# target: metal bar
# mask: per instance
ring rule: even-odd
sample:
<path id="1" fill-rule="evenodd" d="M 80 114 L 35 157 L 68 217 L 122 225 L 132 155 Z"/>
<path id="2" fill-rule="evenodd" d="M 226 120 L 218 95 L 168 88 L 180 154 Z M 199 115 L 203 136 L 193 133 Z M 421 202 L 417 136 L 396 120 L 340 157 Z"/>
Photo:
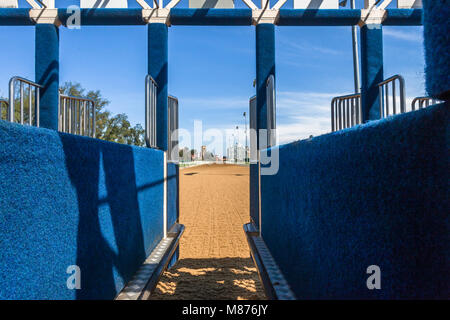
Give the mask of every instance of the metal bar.
<path id="1" fill-rule="evenodd" d="M 62 132 L 66 132 L 66 124 L 67 114 L 66 103 L 66 99 L 62 98 L 61 97 L 62 107 L 62 116 L 61 123 L 62 121 L 61 130 Z"/>
<path id="2" fill-rule="evenodd" d="M 83 103 L 83 113 L 84 117 L 83 122 L 83 135 L 88 135 L 87 126 L 88 116 L 87 107 L 87 103 L 85 100 Z"/>
<path id="3" fill-rule="evenodd" d="M 20 82 L 20 91 L 19 95 L 20 103 L 20 123 L 23 124 L 24 122 L 24 89 L 23 82 Z"/>
<path id="4" fill-rule="evenodd" d="M 395 81 L 393 81 L 392 83 L 392 87 L 393 103 L 393 113 L 394 115 L 397 114 L 396 107 L 396 90 Z"/>
<path id="5" fill-rule="evenodd" d="M 333 98 L 331 104 L 331 128 L 333 133 L 335 130 L 335 114 L 334 110 L 335 106 L 336 98 Z"/>
<path id="6" fill-rule="evenodd" d="M 356 125 L 357 124 L 356 115 L 356 99 L 354 98 L 352 99 L 351 100 L 351 110 L 352 114 L 351 119 L 352 123 L 351 124 L 352 127 Z"/>
<path id="7" fill-rule="evenodd" d="M 35 108 L 36 126 L 39 127 L 40 123 L 40 87 L 36 87 L 36 91 Z"/>
<path id="8" fill-rule="evenodd" d="M 92 138 L 95 138 L 96 134 L 96 116 L 95 103 L 93 102 L 91 102 L 92 108 Z"/>
<path id="9" fill-rule="evenodd" d="M 70 100 L 70 114 L 71 112 L 70 119 L 70 133 L 73 134 L 74 132 L 74 121 L 75 115 L 74 104 L 74 100 Z"/>
<path id="10" fill-rule="evenodd" d="M 346 110 L 347 124 L 347 128 L 351 126 L 350 117 L 351 112 L 350 111 L 350 101 L 348 98 L 346 101 Z"/>
<path id="11" fill-rule="evenodd" d="M 361 123 L 360 118 L 360 106 L 359 99 L 357 98 L 355 98 L 356 106 L 356 124 L 360 124 Z"/>
<path id="12" fill-rule="evenodd" d="M 400 96 L 400 109 L 401 113 L 402 113 L 406 112 L 406 108 L 405 89 L 405 82 L 403 77 L 402 76 L 398 76 L 397 78 L 399 82 Z"/>
<path id="13" fill-rule="evenodd" d="M 384 86 L 385 92 L 384 91 L 386 103 L 385 107 L 386 111 L 386 115 L 389 116 L 390 113 L 389 108 L 389 85 L 387 82 Z"/>
<path id="14" fill-rule="evenodd" d="M 9 83 L 9 102 L 8 115 L 8 119 L 10 122 L 14 122 L 14 100 L 15 82 L 14 78 L 12 78 Z"/>
<path id="15" fill-rule="evenodd" d="M 354 79 L 355 93 L 360 93 L 361 91 L 360 77 L 359 62 L 359 51 L 357 32 L 357 26 L 354 25 L 350 28 L 352 28 L 352 43 L 353 57 L 353 61 Z M 355 9 L 355 0 L 351 0 L 350 5 L 351 9 Z"/>
<path id="16" fill-rule="evenodd" d="M 86 128 L 87 136 L 91 137 L 91 117 L 90 115 L 92 114 L 91 111 L 90 103 L 86 103 L 86 115 L 87 113 Z"/>
<path id="17" fill-rule="evenodd" d="M 78 100 L 77 104 L 78 106 L 78 121 L 77 126 L 78 124 L 78 134 L 81 135 L 82 135 L 82 101 Z"/>
<path id="18" fill-rule="evenodd" d="M 384 101 L 383 90 L 383 86 L 379 86 L 379 99 L 380 113 L 380 117 L 383 118 L 384 118 Z"/>
<path id="19" fill-rule="evenodd" d="M 29 85 L 28 92 L 29 103 L 28 107 L 29 111 L 29 120 L 28 118 L 29 125 L 32 125 L 32 87 L 33 86 Z"/>

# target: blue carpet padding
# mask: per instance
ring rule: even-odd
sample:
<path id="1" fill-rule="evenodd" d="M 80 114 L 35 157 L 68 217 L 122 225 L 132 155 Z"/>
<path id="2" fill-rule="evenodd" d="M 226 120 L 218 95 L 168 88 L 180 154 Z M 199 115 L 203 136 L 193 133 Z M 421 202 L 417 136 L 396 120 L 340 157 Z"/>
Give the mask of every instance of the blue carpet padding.
<path id="1" fill-rule="evenodd" d="M 146 25 L 146 23 L 142 17 L 142 9 L 136 8 L 117 9 L 111 8 L 99 8 L 93 9 L 81 8 L 80 13 L 81 25 Z M 66 8 L 58 9 L 58 16 L 64 26 L 67 26 L 67 22 L 70 16 L 74 14 L 69 9 L 69 12 Z"/>
<path id="2" fill-rule="evenodd" d="M 170 12 L 170 23 L 173 25 L 208 25 L 225 26 L 229 25 L 234 26 L 250 26 L 252 23 L 252 10 L 248 9 L 196 9 L 174 8 Z"/>
<path id="3" fill-rule="evenodd" d="M 450 99 L 450 60 L 449 56 L 450 48 L 450 1 L 446 0 L 433 1 L 429 0 L 423 0 L 424 12 L 424 34 L 425 58 L 426 90 L 430 96 L 446 100 Z"/>
<path id="4" fill-rule="evenodd" d="M 127 146 L 89 138 L 59 133 L 55 131 L 0 122 L 0 299 L 113 299 L 161 239 L 163 234 L 163 152 L 156 150 Z M 71 265 L 78 265 L 81 270 L 81 290 L 69 290 L 65 284 L 69 276 L 65 270 Z"/>
<path id="5" fill-rule="evenodd" d="M 21 26 L 34 25 L 34 23 L 31 19 L 29 14 L 30 10 L 25 8 L 0 8 L 0 25 L 3 26 Z"/>
<path id="6" fill-rule="evenodd" d="M 450 132 L 449 105 L 441 104 L 417 111 L 371 122 L 348 129 L 285 145 L 271 149 L 279 151 L 280 167 L 277 175 L 262 176 L 262 235 L 268 247 L 296 295 L 300 299 L 413 299 L 434 298 L 449 299 L 450 279 L 448 275 L 450 257 L 449 220 L 449 160 Z M 369 276 L 366 272 L 369 265 L 378 265 L 381 269 L 381 290 L 367 290 L 366 281 Z"/>

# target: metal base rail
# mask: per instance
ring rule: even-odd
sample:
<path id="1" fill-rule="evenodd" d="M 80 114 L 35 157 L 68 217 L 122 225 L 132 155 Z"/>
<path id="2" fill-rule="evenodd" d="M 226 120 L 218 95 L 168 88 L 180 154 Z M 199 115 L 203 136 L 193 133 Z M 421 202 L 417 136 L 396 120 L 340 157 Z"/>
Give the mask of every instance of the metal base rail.
<path id="1" fill-rule="evenodd" d="M 257 268 L 259 276 L 263 285 L 267 298 L 271 300 L 295 300 L 296 298 L 290 287 L 272 256 L 269 250 L 260 236 L 258 231 L 252 223 L 244 224 L 244 229 L 251 252 L 252 258 Z"/>
<path id="2" fill-rule="evenodd" d="M 180 224 L 175 224 L 168 233 L 166 238 L 163 238 L 153 251 L 147 258 L 131 280 L 127 284 L 114 300 L 147 300 L 156 287 L 163 272 L 165 271 L 179 244 L 179 241 L 185 229 L 184 225 Z"/>

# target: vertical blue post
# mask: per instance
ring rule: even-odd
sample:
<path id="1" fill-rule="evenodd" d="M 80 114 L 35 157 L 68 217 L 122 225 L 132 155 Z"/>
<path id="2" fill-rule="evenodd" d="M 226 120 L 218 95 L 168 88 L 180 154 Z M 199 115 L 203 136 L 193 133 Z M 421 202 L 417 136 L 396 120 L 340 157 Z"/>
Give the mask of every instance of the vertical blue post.
<path id="1" fill-rule="evenodd" d="M 37 24 L 35 27 L 35 81 L 44 87 L 40 91 L 40 97 L 39 101 L 40 107 L 40 126 L 54 130 L 58 130 L 58 115 L 59 93 L 59 31 L 58 27 L 52 24 Z"/>
<path id="2" fill-rule="evenodd" d="M 148 73 L 156 81 L 157 85 L 157 145 L 161 150 L 168 151 L 168 28 L 166 24 L 162 23 L 152 23 L 148 25 Z"/>
<path id="3" fill-rule="evenodd" d="M 267 112 L 266 89 L 266 84 L 270 75 L 275 75 L 275 28 L 274 24 L 264 23 L 256 25 L 256 93 L 257 97 L 256 101 L 257 107 L 257 127 L 258 133 L 257 142 L 258 150 L 260 149 L 259 132 L 260 129 L 267 129 Z M 258 164 L 250 164 L 250 216 L 253 222 L 259 227 L 259 181 Z"/>
<path id="4" fill-rule="evenodd" d="M 426 81 L 426 89 L 429 96 L 444 100 L 450 100 L 450 61 L 448 57 L 448 53 L 450 49 L 450 38 L 448 34 L 450 27 L 450 6 L 448 1 L 443 1 L 423 0 L 423 7 L 424 40 L 425 50 L 425 59 L 426 65 L 425 69 Z"/>
<path id="5" fill-rule="evenodd" d="M 383 71 L 383 49 L 382 28 L 382 24 L 370 24 L 362 26 L 361 30 L 361 66 L 362 82 L 361 86 L 362 100 L 362 121 L 365 122 L 371 120 L 380 119 L 379 98 L 380 100 L 378 84 L 384 80 Z"/>

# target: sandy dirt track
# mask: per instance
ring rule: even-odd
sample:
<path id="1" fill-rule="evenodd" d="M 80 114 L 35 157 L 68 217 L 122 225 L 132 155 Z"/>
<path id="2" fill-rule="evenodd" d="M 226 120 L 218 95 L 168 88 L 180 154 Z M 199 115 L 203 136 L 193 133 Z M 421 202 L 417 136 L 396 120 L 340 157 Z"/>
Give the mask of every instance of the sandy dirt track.
<path id="1" fill-rule="evenodd" d="M 230 165 L 204 165 L 180 170 L 180 223 L 185 225 L 186 229 L 180 244 L 180 259 L 177 265 L 164 273 L 151 299 L 205 299 L 210 300 L 235 299 L 266 299 L 254 265 L 249 255 L 249 250 L 243 230 L 243 224 L 249 222 L 249 167 Z"/>

